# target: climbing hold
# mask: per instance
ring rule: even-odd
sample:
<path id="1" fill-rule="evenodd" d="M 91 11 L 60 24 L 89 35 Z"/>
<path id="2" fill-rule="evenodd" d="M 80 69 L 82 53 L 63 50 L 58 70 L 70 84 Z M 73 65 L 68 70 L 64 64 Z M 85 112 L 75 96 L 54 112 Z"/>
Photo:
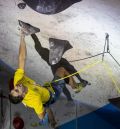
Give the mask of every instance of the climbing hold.
<path id="1" fill-rule="evenodd" d="M 55 65 L 56 64 L 60 61 L 62 56 L 65 52 L 66 51 L 72 48 L 72 47 L 69 42 L 70 41 L 57 39 L 51 38 L 49 38 L 50 53 L 49 54 L 49 62 L 51 65 Z"/>
<path id="2" fill-rule="evenodd" d="M 38 12 L 39 13 L 50 15 L 51 14 L 55 14 L 60 12 L 66 9 L 72 5 L 73 4 L 77 2 L 79 2 L 82 0 L 23 0 L 26 4 L 34 10 Z"/>
<path id="3" fill-rule="evenodd" d="M 20 3 L 17 5 L 20 9 L 24 9 L 26 7 L 26 3 Z"/>
<path id="4" fill-rule="evenodd" d="M 33 127 L 36 127 L 40 125 L 40 124 L 36 122 L 32 122 L 30 125 Z"/>
<path id="5" fill-rule="evenodd" d="M 23 129 L 24 125 L 24 122 L 22 118 L 18 116 L 16 116 L 13 120 L 13 127 L 16 129 Z"/>

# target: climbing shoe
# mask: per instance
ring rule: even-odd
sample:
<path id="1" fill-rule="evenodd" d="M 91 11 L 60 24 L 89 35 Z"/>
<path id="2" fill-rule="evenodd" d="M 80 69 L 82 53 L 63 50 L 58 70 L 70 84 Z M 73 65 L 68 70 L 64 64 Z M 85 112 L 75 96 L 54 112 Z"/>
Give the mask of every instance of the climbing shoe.
<path id="1" fill-rule="evenodd" d="M 40 30 L 40 29 L 29 24 L 19 20 L 18 19 L 19 25 L 21 28 L 21 29 L 25 35 L 29 35 L 34 34 L 41 31 Z"/>
<path id="2" fill-rule="evenodd" d="M 77 83 L 75 90 L 74 88 L 74 92 L 76 93 L 79 93 L 82 89 L 88 85 L 90 85 L 92 84 L 85 80 L 81 81 L 83 82 Z"/>
<path id="3" fill-rule="evenodd" d="M 91 85 L 91 83 L 89 83 L 89 82 L 85 80 L 81 80 L 81 82 L 84 88 L 85 87 L 88 85 Z"/>
<path id="4" fill-rule="evenodd" d="M 84 87 L 83 88 L 83 83 L 78 83 L 77 82 L 76 87 L 74 90 L 75 93 L 79 93 Z"/>

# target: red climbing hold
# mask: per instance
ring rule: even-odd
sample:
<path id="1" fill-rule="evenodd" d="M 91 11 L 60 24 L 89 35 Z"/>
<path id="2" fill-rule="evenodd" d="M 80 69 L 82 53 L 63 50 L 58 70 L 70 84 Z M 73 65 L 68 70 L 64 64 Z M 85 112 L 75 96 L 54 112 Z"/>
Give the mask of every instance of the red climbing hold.
<path id="1" fill-rule="evenodd" d="M 24 125 L 24 123 L 23 119 L 17 116 L 17 117 L 14 118 L 13 123 L 13 127 L 16 129 L 23 129 Z"/>

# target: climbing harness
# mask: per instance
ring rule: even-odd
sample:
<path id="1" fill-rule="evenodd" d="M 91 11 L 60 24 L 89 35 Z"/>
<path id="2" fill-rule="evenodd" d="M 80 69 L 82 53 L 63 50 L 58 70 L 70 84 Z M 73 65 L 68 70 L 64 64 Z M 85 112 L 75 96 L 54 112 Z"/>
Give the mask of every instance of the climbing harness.
<path id="1" fill-rule="evenodd" d="M 48 90 L 54 94 L 55 94 L 55 92 L 51 83 L 52 82 L 45 82 L 43 86 L 48 89 Z"/>

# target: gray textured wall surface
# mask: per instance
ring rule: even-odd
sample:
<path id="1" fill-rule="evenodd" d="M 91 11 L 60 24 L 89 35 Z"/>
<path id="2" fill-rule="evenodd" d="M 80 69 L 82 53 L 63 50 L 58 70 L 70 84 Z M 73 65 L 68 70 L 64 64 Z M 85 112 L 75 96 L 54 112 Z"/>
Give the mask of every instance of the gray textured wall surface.
<path id="1" fill-rule="evenodd" d="M 57 14 L 51 15 L 46 15 L 40 14 L 36 12 L 27 6 L 24 10 L 20 10 L 16 5 L 20 2 L 16 0 L 1 0 L 0 3 L 0 59 L 10 66 L 11 68 L 16 69 L 18 66 L 18 55 L 20 34 L 18 28 L 18 19 L 22 20 L 40 28 L 41 32 L 36 34 L 42 46 L 49 49 L 49 38 L 56 38 L 69 41 L 73 48 L 67 51 L 63 56 L 65 58 L 69 61 L 78 59 L 93 55 L 99 53 L 103 51 L 105 35 L 106 31 L 110 36 L 110 46 L 111 54 L 120 62 L 120 27 L 120 0 L 84 0 L 71 6 L 65 10 Z M 108 103 L 108 98 L 119 96 L 111 80 L 104 67 L 100 64 L 87 70 L 80 75 L 92 83 L 91 87 L 87 87 L 80 93 L 75 96 L 72 90 L 68 85 L 68 88 L 70 91 L 73 98 L 79 102 L 78 113 L 79 116 L 83 115 L 96 109 Z M 26 36 L 27 50 L 27 57 L 25 69 L 28 76 L 34 79 L 38 83 L 42 84 L 46 81 L 50 81 L 53 77 L 52 73 L 51 68 L 41 57 L 38 53 L 35 48 L 35 44 L 31 36 Z M 62 95 L 60 100 L 52 107 L 56 116 L 59 125 L 68 121 L 75 118 L 75 106 L 74 103 L 68 111 L 68 104 L 66 100 L 64 95 Z M 38 117 L 34 114 L 33 110 L 27 109 L 21 104 L 16 106 L 12 104 L 12 119 L 15 113 L 19 112 L 23 118 L 25 122 L 25 128 L 32 129 L 31 123 L 38 122 Z M 109 65 L 113 72 L 116 78 L 119 87 L 120 81 L 119 77 L 120 75 L 120 69 L 116 63 L 112 59 L 109 55 L 105 55 L 105 60 Z M 0 80 L 2 89 L 6 91 L 5 94 L 9 94 L 5 86 L 7 86 L 6 82 L 9 78 L 9 74 L 5 71 L 3 66 L 0 63 Z M 101 59 L 101 57 L 97 57 L 92 59 L 76 62 L 70 63 L 78 70 L 82 69 L 92 62 Z M 10 127 L 10 123 L 7 123 L 3 129 L 7 129 Z M 9 115 L 9 105 L 6 111 L 6 116 Z M 9 117 L 6 117 L 8 122 Z M 5 87 L 3 89 L 2 83 Z M 40 127 L 37 125 L 36 129 Z M 58 109 L 60 113 L 57 112 Z"/>

